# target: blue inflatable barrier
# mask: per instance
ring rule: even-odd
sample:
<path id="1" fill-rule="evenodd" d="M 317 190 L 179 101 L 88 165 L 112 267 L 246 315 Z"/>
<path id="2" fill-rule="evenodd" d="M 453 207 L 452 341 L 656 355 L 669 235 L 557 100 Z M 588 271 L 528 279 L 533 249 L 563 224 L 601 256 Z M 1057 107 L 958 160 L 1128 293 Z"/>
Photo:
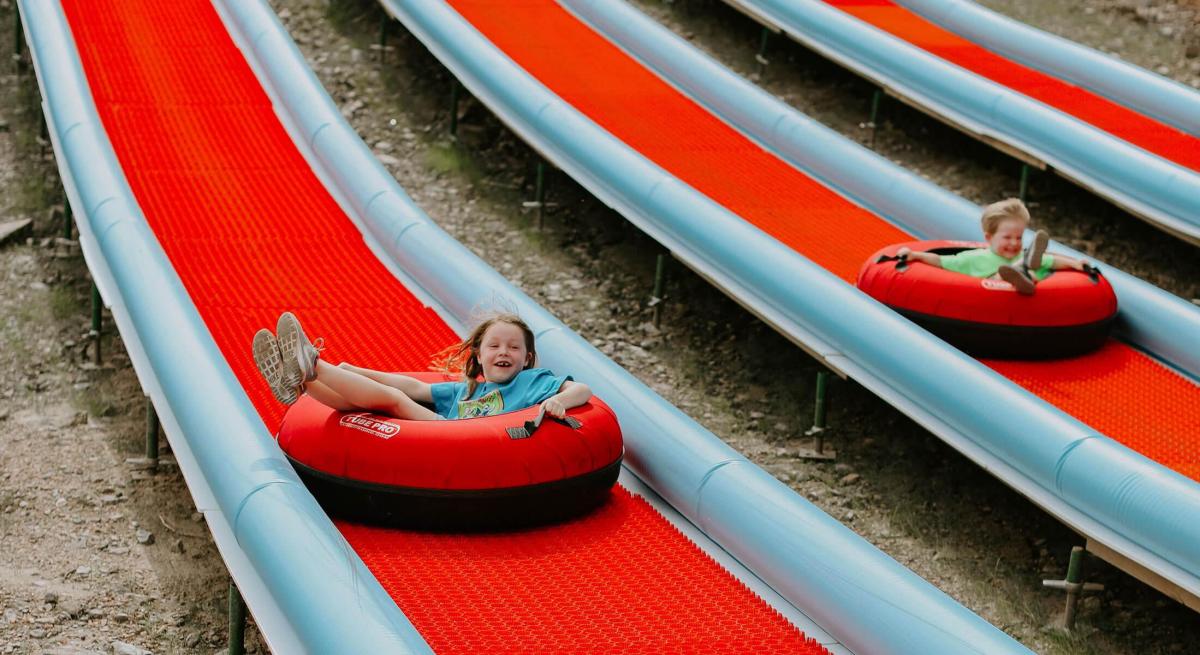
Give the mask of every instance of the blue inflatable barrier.
<path id="1" fill-rule="evenodd" d="M 1191 134 L 1200 136 L 1200 92 L 1190 87 L 1080 44 L 1026 25 L 965 0 L 895 0 L 898 4 L 945 28 L 995 53 L 1085 88 Z"/>

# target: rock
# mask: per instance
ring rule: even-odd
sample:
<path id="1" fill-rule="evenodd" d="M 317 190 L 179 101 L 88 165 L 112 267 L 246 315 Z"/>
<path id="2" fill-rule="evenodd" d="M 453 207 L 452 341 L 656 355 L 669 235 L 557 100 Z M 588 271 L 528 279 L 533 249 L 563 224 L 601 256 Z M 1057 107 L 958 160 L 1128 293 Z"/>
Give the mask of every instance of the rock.
<path id="1" fill-rule="evenodd" d="M 154 655 L 149 651 L 134 645 L 120 641 L 113 641 L 111 644 L 113 655 Z"/>
<path id="2" fill-rule="evenodd" d="M 840 478 L 839 482 L 843 485 L 849 485 L 857 483 L 860 479 L 860 475 L 856 473 L 850 473 Z"/>
<path id="3" fill-rule="evenodd" d="M 88 619 L 100 619 L 106 617 L 106 612 L 102 609 L 94 608 L 87 610 L 86 615 Z"/>
<path id="4" fill-rule="evenodd" d="M 37 639 L 43 639 L 47 634 L 45 630 L 39 628 L 35 628 L 29 632 L 30 637 Z"/>
<path id="5" fill-rule="evenodd" d="M 32 233 L 32 219 L 24 218 L 0 223 L 0 246 L 22 239 Z"/>
<path id="6" fill-rule="evenodd" d="M 57 604 L 59 600 L 59 596 L 58 593 L 51 591 L 44 593 L 43 599 L 45 603 L 50 604 Z"/>
<path id="7" fill-rule="evenodd" d="M 78 576 L 85 576 L 91 574 L 91 568 L 88 566 L 83 566 L 81 565 L 74 570 L 74 574 Z"/>
<path id="8" fill-rule="evenodd" d="M 153 532 L 140 528 L 135 531 L 136 540 L 139 544 L 146 545 L 154 544 L 154 537 Z"/>

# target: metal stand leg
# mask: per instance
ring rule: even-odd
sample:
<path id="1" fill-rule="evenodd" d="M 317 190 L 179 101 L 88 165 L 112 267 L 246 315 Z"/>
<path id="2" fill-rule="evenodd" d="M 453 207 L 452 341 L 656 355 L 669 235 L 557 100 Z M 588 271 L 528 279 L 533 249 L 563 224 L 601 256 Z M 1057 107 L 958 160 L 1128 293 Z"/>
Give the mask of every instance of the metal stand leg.
<path id="1" fill-rule="evenodd" d="M 1067 631 L 1073 630 L 1079 596 L 1085 593 L 1103 590 L 1103 585 L 1098 583 L 1082 583 L 1083 573 L 1083 557 L 1086 550 L 1082 547 L 1076 546 L 1072 548 L 1065 580 L 1043 580 L 1043 585 L 1047 587 L 1065 590 L 1067 595 L 1062 628 Z"/>
<path id="2" fill-rule="evenodd" d="M 760 42 L 760 47 L 755 56 L 757 64 L 757 75 L 761 76 L 765 71 L 766 66 L 770 63 L 766 56 L 766 54 L 771 34 L 771 30 L 767 27 L 763 27 Z"/>
<path id="3" fill-rule="evenodd" d="M 817 373 L 815 406 L 814 411 L 814 422 L 812 427 L 806 431 L 804 435 L 813 437 L 814 441 L 811 449 L 801 449 L 797 452 L 799 457 L 807 459 L 818 459 L 827 460 L 836 458 L 836 452 L 832 449 L 826 447 L 824 434 L 826 427 L 827 388 L 829 374 L 827 370 L 822 370 Z"/>
<path id="4" fill-rule="evenodd" d="M 102 362 L 101 340 L 102 328 L 102 301 L 100 293 L 95 283 L 92 286 L 91 300 L 92 318 L 90 335 L 93 339 L 94 351 L 94 362 L 96 366 L 100 366 Z"/>
<path id="5" fill-rule="evenodd" d="M 244 655 L 245 651 L 244 645 L 245 639 L 246 608 L 243 600 L 234 582 L 230 581 L 229 587 L 228 608 L 229 625 L 228 630 L 228 655 Z"/>
<path id="6" fill-rule="evenodd" d="M 532 201 L 526 201 L 522 203 L 522 207 L 528 209 L 534 209 L 536 213 L 536 224 L 539 231 L 543 229 L 544 223 L 544 215 L 547 204 L 545 200 L 546 186 L 545 180 L 546 174 L 546 165 L 544 161 L 539 159 L 536 166 L 535 183 L 535 199 Z"/>
<path id="7" fill-rule="evenodd" d="M 146 409 L 145 456 L 141 458 L 127 458 L 125 463 L 135 468 L 152 472 L 156 471 L 160 463 L 159 439 L 161 431 L 160 421 L 151 399 L 146 397 Z"/>
<path id="8" fill-rule="evenodd" d="M 450 119 L 449 133 L 452 139 L 457 139 L 458 117 L 458 111 L 460 91 L 460 84 L 457 79 L 452 79 Z"/>
<path id="9" fill-rule="evenodd" d="M 878 125 L 878 118 L 883 94 L 881 89 L 876 89 L 872 95 L 870 119 L 867 126 L 871 129 L 870 148 L 874 148 Z"/>
<path id="10" fill-rule="evenodd" d="M 71 206 L 69 199 L 64 199 L 63 206 L 63 237 L 70 240 L 73 236 L 73 216 Z"/>
<path id="11" fill-rule="evenodd" d="M 390 23 L 390 17 L 385 11 L 382 16 L 380 25 L 379 36 L 379 41 L 378 45 L 379 49 L 379 61 L 383 64 L 386 54 L 388 27 Z"/>
<path id="12" fill-rule="evenodd" d="M 22 73 L 26 70 L 26 66 L 24 56 L 24 48 L 25 42 L 21 14 L 19 8 L 14 7 L 13 11 L 14 17 L 14 47 L 16 68 L 18 73 Z"/>
<path id="13" fill-rule="evenodd" d="M 657 328 L 660 324 L 662 311 L 662 305 L 665 298 L 665 279 L 666 275 L 667 253 L 657 254 L 654 284 L 652 295 L 648 304 L 652 308 L 653 314 L 653 323 Z"/>
<path id="14" fill-rule="evenodd" d="M 1030 167 L 1026 164 L 1022 164 L 1020 176 L 1019 197 L 1022 202 L 1026 201 L 1028 193 L 1028 188 L 1030 172 Z"/>

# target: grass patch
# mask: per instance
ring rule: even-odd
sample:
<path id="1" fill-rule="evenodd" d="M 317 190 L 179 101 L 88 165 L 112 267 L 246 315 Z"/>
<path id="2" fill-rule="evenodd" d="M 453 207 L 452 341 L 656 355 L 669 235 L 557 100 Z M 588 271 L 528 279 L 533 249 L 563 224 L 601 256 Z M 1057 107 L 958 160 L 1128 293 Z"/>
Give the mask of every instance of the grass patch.
<path id="1" fill-rule="evenodd" d="M 470 152 L 457 143 L 450 143 L 442 142 L 431 145 L 425 153 L 425 162 L 428 167 L 443 175 L 451 175 L 463 177 L 472 182 L 478 181 L 482 176 L 481 172 L 473 160 Z"/>

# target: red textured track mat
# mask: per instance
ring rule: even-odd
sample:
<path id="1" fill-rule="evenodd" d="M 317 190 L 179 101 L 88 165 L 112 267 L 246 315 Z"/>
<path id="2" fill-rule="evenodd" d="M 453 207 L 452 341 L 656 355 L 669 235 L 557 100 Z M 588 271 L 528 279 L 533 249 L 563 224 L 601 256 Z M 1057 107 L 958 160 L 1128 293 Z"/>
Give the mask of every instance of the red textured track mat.
<path id="1" fill-rule="evenodd" d="M 327 336 L 329 358 L 400 370 L 425 368 L 435 352 L 456 341 L 451 330 L 386 271 L 311 171 L 273 113 L 270 102 L 207 0 L 65 0 L 64 5 L 102 120 L 140 206 L 222 352 L 273 433 L 283 413 L 256 372 L 250 353 L 251 335 L 286 309 L 297 311 L 311 336 Z M 438 653 L 826 653 L 700 550 L 641 499 L 618 489 L 612 503 L 593 514 L 563 526 L 497 536 L 435 536 L 341 525 L 345 535 Z"/>
<path id="2" fill-rule="evenodd" d="M 850 283 L 862 262 L 880 246 L 913 238 L 836 194 L 753 143 L 677 91 L 550 0 L 449 0 L 449 4 L 519 65 L 606 130 L 699 191 Z M 1200 387 L 1125 344 L 1114 341 L 1100 351 L 1076 359 L 1046 363 L 987 362 L 990 366 L 1086 423 L 1151 458 L 1200 481 Z"/>
<path id="3" fill-rule="evenodd" d="M 1003 57 L 953 33 L 888 0 L 823 0 L 828 4 L 951 63 L 1041 102 L 1154 154 L 1194 171 L 1200 171 L 1200 139 L 1185 132 L 1078 86 Z"/>

